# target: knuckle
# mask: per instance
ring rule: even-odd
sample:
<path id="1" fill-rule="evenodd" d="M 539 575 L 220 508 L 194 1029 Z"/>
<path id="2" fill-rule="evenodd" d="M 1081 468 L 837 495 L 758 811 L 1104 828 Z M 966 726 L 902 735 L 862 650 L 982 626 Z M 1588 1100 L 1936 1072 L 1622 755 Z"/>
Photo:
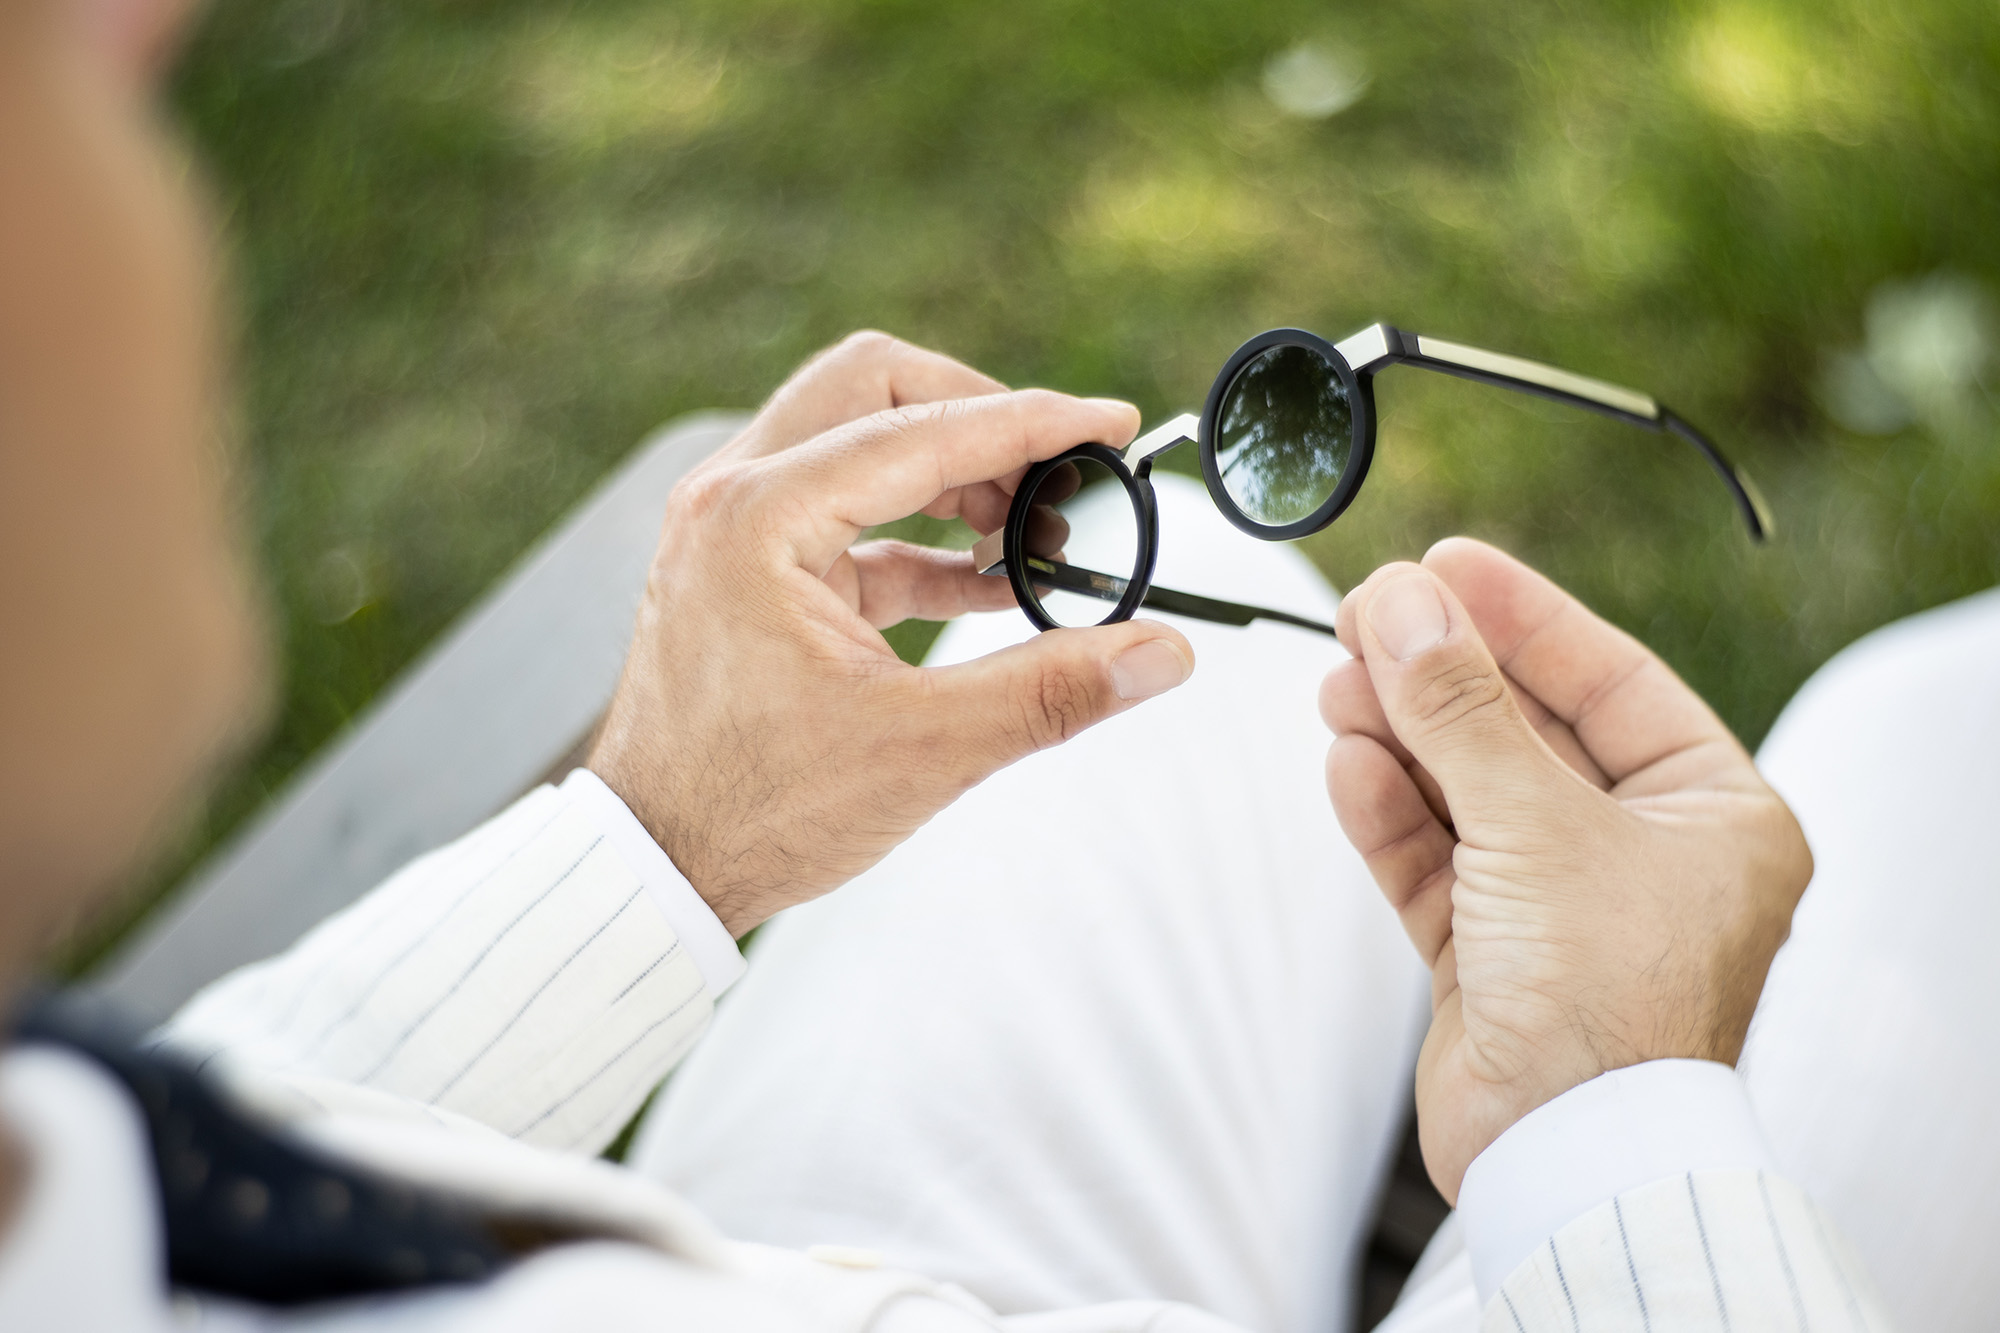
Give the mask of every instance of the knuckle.
<path id="1" fill-rule="evenodd" d="M 1027 388 L 1013 391 L 1010 395 L 1010 402 L 1017 424 L 1024 429 L 1029 421 L 1050 416 L 1062 410 L 1065 404 L 1072 401 L 1068 395 L 1052 390 L 1041 388 Z"/>
<path id="2" fill-rule="evenodd" d="M 729 517 L 739 506 L 747 485 L 744 468 L 731 466 L 711 466 L 690 474 L 677 483 L 670 494 L 667 508 L 670 520 L 680 523 L 705 525 Z"/>
<path id="3" fill-rule="evenodd" d="M 833 350 L 841 356 L 857 360 L 870 361 L 885 359 L 897 353 L 903 346 L 902 341 L 881 330 L 866 328 L 849 333 L 836 344 Z"/>
<path id="4" fill-rule="evenodd" d="M 939 415 L 936 404 L 902 404 L 882 410 L 877 417 L 884 431 L 893 436 L 905 436 L 916 432 L 927 422 Z"/>
<path id="5" fill-rule="evenodd" d="M 871 438 L 910 444 L 930 430 L 953 419 L 961 411 L 958 403 L 946 401 L 901 404 L 881 409 L 870 416 L 866 429 L 856 437 L 855 443 L 860 444 Z"/>
<path id="6" fill-rule="evenodd" d="M 1499 675 L 1475 660 L 1459 660 L 1451 663 L 1425 680 L 1410 703 L 1411 721 L 1428 732 L 1441 732 L 1505 715 L 1510 705 L 1509 691 Z"/>
<path id="7" fill-rule="evenodd" d="M 1032 683 L 1027 720 L 1029 732 L 1038 747 L 1047 747 L 1069 740 L 1088 726 L 1093 714 L 1091 693 L 1085 684 L 1069 671 L 1051 665 L 1040 670 Z"/>

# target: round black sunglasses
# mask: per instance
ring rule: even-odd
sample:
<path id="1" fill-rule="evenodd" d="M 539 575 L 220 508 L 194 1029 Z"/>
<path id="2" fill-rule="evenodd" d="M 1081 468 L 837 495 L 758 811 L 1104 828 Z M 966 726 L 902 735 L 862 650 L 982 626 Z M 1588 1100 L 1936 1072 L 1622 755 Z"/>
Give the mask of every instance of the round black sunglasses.
<path id="1" fill-rule="evenodd" d="M 1258 335 L 1233 352 L 1214 382 L 1201 415 L 1185 414 L 1139 437 L 1122 451 L 1088 443 L 1030 468 L 1016 493 L 1005 526 L 973 547 L 978 571 L 1008 577 L 1022 611 L 1042 630 L 1128 620 L 1140 607 L 1235 626 L 1268 619 L 1331 634 L 1333 626 L 1280 611 L 1197 596 L 1152 585 L 1158 541 L 1158 508 L 1150 478 L 1155 459 L 1184 443 L 1196 442 L 1208 493 L 1232 525 L 1265 541 L 1293 540 L 1326 528 L 1353 502 L 1369 469 L 1375 441 L 1374 376 L 1389 365 L 1408 364 L 1560 401 L 1686 440 L 1701 452 L 1729 488 L 1753 540 L 1763 542 L 1773 530 L 1768 512 L 1753 484 L 1702 433 L 1646 394 L 1536 362 L 1374 324 L 1335 345 L 1303 329 L 1274 329 Z"/>

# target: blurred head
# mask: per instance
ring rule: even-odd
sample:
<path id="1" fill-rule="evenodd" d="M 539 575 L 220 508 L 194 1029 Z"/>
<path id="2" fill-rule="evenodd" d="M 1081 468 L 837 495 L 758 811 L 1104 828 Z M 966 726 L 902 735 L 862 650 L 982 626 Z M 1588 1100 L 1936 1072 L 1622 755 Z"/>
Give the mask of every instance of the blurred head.
<path id="1" fill-rule="evenodd" d="M 0 0 L 0 987 L 12 988 L 34 957 L 146 850 L 209 768 L 262 712 L 262 652 L 249 583 L 232 539 L 222 422 L 212 254 L 181 160 L 149 114 L 150 80 L 170 49 L 184 6 L 171 0 Z"/>

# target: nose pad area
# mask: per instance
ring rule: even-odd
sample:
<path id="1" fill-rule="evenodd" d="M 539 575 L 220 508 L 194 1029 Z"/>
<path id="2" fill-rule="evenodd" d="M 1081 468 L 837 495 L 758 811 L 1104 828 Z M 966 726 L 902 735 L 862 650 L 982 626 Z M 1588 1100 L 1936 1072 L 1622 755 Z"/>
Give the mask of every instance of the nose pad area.
<path id="1" fill-rule="evenodd" d="M 1184 444 L 1191 443 L 1198 438 L 1200 418 L 1196 414 L 1184 413 L 1139 437 L 1124 451 L 1124 461 L 1137 477 L 1147 477 L 1150 473 L 1154 459 Z"/>

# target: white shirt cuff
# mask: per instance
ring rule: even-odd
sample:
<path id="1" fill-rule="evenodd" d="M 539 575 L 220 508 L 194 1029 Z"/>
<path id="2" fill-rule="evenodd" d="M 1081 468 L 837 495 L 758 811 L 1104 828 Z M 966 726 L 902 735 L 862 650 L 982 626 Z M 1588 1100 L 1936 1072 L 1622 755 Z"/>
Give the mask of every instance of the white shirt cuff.
<path id="1" fill-rule="evenodd" d="M 711 999 L 720 995 L 742 975 L 747 966 L 731 934 L 618 795 L 590 770 L 579 768 L 572 771 L 558 789 L 578 811 L 588 815 L 633 873 L 699 969 Z"/>
<path id="2" fill-rule="evenodd" d="M 1777 1169 L 1738 1074 L 1725 1064 L 1673 1058 L 1613 1070 L 1565 1092 L 1512 1125 L 1468 1166 L 1457 1207 L 1482 1309 L 1513 1271 L 1562 1227 L 1624 1193 L 1655 1180 L 1706 1169 Z"/>

